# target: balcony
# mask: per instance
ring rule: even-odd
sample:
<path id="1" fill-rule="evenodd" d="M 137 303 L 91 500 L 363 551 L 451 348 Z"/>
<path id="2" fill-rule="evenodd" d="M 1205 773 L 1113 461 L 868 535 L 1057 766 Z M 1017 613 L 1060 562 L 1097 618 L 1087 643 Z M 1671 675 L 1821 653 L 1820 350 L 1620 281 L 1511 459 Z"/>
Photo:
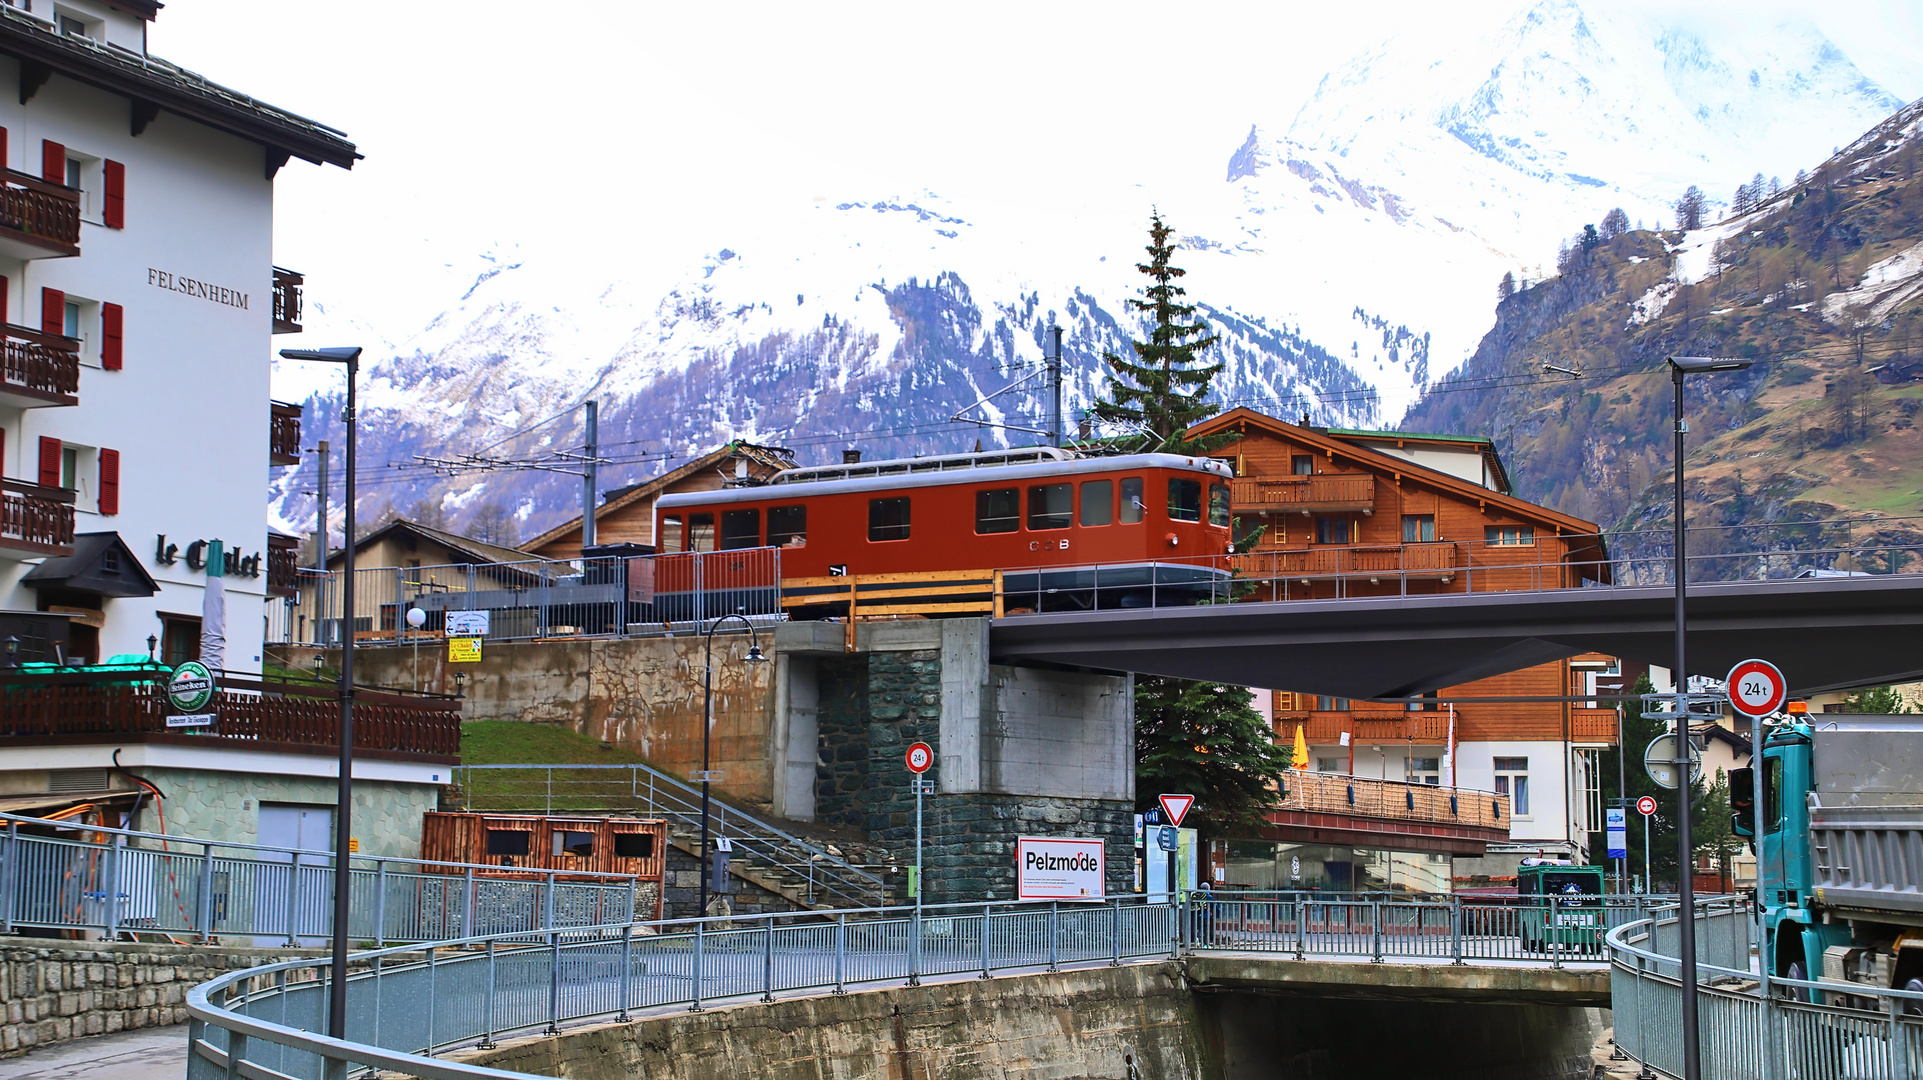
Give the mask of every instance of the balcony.
<path id="1" fill-rule="evenodd" d="M 1266 815 L 1271 825 L 1265 832 L 1271 839 L 1481 854 L 1487 844 L 1507 841 L 1510 827 L 1509 797 L 1486 792 L 1327 773 L 1291 772 L 1285 776 L 1280 800 Z"/>
<path id="2" fill-rule="evenodd" d="M 46 487 L 9 479 L 0 479 L 0 559 L 9 558 L 16 559 L 43 556 L 65 556 L 73 554 L 75 492 L 70 489 Z"/>
<path id="3" fill-rule="evenodd" d="M 1364 512 L 1373 510 L 1375 501 L 1375 476 L 1368 474 L 1322 474 L 1264 478 L 1249 477 L 1232 480 L 1232 508 L 1239 512 L 1302 512 Z"/>
<path id="4" fill-rule="evenodd" d="M 80 342 L 76 339 L 42 332 L 18 325 L 0 324 L 0 341 L 4 341 L 4 352 L 0 356 L 0 405 L 24 408 L 77 405 Z"/>
<path id="5" fill-rule="evenodd" d="M 301 422 L 304 408 L 300 405 L 272 401 L 270 427 L 270 463 L 274 466 L 298 465 L 301 461 Z"/>
<path id="6" fill-rule="evenodd" d="M 301 333 L 303 274 L 278 267 L 273 267 L 273 334 Z"/>
<path id="7" fill-rule="evenodd" d="M 337 754 L 340 712 L 337 686 L 275 683 L 231 675 L 218 678 L 215 697 L 204 711 L 216 715 L 213 726 L 193 729 L 168 729 L 167 718 L 172 713 L 159 675 L 122 671 L 64 671 L 42 674 L 0 673 L 0 748 L 54 744 L 172 743 L 202 749 L 227 749 L 324 755 Z M 356 691 L 354 745 L 357 756 L 395 760 L 454 762 L 459 752 L 460 703 L 452 698 Z"/>
<path id="8" fill-rule="evenodd" d="M 1372 584 L 1402 580 L 1433 580 L 1450 583 L 1459 569 L 1458 546 L 1451 541 L 1423 543 L 1337 546 L 1255 551 L 1232 560 L 1241 577 L 1258 581 L 1291 580 L 1306 584 L 1319 580 L 1346 579 L 1366 579 Z"/>
<path id="9" fill-rule="evenodd" d="M 13 169 L 0 169 L 0 254 L 23 260 L 79 256 L 80 222 L 79 191 Z"/>
<path id="10" fill-rule="evenodd" d="M 1577 708 L 1572 710 L 1571 741 L 1578 744 L 1612 746 L 1616 744 L 1618 732 L 1618 712 L 1613 709 L 1591 709 Z"/>
<path id="11" fill-rule="evenodd" d="M 1293 728 L 1298 724 L 1304 725 L 1306 742 L 1317 745 L 1338 744 L 1345 729 L 1356 745 L 1437 745 L 1447 742 L 1448 714 L 1442 711 L 1409 711 L 1404 705 L 1355 702 L 1351 711 L 1283 711 L 1276 714 L 1279 741 L 1287 742 L 1293 740 Z"/>
<path id="12" fill-rule="evenodd" d="M 289 598 L 298 596 L 299 578 L 299 541 L 293 537 L 271 532 L 268 537 L 266 577 L 266 591 L 268 595 Z"/>

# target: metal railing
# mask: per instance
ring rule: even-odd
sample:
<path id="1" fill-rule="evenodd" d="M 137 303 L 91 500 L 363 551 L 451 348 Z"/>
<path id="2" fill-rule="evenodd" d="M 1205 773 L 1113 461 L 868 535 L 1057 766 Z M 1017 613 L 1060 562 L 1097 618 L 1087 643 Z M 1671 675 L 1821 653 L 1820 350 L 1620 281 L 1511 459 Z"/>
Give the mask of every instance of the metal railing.
<path id="1" fill-rule="evenodd" d="M 220 937 L 280 939 L 290 944 L 332 935 L 333 853 L 198 839 L 0 814 L 0 935 L 26 928 L 101 931 L 112 941 L 124 932 L 188 937 L 204 942 Z M 349 856 L 350 938 L 374 943 L 431 941 L 471 933 L 527 932 L 653 917 L 661 884 L 625 874 L 503 870 L 483 865 L 371 856 Z"/>
<path id="2" fill-rule="evenodd" d="M 701 789 L 647 765 L 625 765 L 462 765 L 453 768 L 452 777 L 461 790 L 464 808 L 471 811 L 566 813 L 601 811 L 638 814 L 690 829 L 700 825 Z M 732 866 L 771 870 L 794 886 L 808 904 L 861 905 L 886 901 L 888 889 L 882 878 L 822 848 L 720 801 L 710 801 L 710 834 L 733 842 Z"/>
<path id="3" fill-rule="evenodd" d="M 1509 796 L 1467 789 L 1330 773 L 1292 771 L 1284 775 L 1282 798 L 1269 809 L 1349 815 L 1381 819 L 1458 825 L 1500 830 L 1506 835 L 1510 822 Z"/>
<path id="4" fill-rule="evenodd" d="M 1865 984 L 1770 977 L 1765 997 L 1752 959 L 1754 914 L 1744 903 L 1700 904 L 1696 913 L 1698 1018 L 1701 1074 L 1707 1080 L 1887 1080 L 1923 1076 L 1923 994 Z M 1681 987 L 1676 908 L 1672 907 L 1609 932 L 1614 1039 L 1619 1049 L 1651 1070 L 1673 1077 L 1683 1075 Z"/>

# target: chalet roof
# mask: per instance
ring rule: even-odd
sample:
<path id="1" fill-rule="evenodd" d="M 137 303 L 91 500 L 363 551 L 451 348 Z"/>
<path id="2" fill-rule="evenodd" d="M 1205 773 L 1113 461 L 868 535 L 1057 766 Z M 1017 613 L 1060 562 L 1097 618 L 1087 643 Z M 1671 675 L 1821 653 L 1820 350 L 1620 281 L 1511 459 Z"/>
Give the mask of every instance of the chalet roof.
<path id="1" fill-rule="evenodd" d="M 1498 485 L 1497 489 L 1506 494 L 1512 490 L 1505 466 L 1491 438 L 1481 436 L 1355 429 L 1319 428 L 1333 436 L 1347 440 L 1395 441 L 1399 444 L 1418 443 L 1471 446 L 1480 450 L 1485 463 Z"/>
<path id="2" fill-rule="evenodd" d="M 115 531 L 76 534 L 71 555 L 45 559 L 22 578 L 23 584 L 36 589 L 55 588 L 94 593 L 102 597 L 151 597 L 159 591 L 159 586 Z"/>
<path id="3" fill-rule="evenodd" d="M 355 545 L 356 554 L 393 535 L 410 533 L 418 538 L 441 545 L 462 556 L 470 563 L 485 564 L 512 562 L 527 562 L 531 556 L 525 551 L 488 543 L 448 532 L 402 518 L 398 518 L 388 524 L 365 535 Z M 344 551 L 336 550 L 329 555 L 329 566 L 332 567 L 344 559 Z"/>
<path id="4" fill-rule="evenodd" d="M 1416 480 L 1467 501 L 1498 509 L 1510 516 L 1552 528 L 1565 535 L 1593 537 L 1599 560 L 1605 548 L 1598 525 L 1402 458 L 1394 457 L 1345 440 L 1330 432 L 1302 427 L 1240 406 L 1191 427 L 1186 434 L 1190 439 L 1221 433 L 1245 425 L 1265 430 L 1272 434 L 1346 458 L 1372 472 L 1392 474 Z"/>
<path id="5" fill-rule="evenodd" d="M 792 452 L 785 449 L 738 441 L 731 441 L 709 453 L 693 459 L 680 467 L 647 480 L 607 491 L 601 504 L 594 512 L 597 523 L 614 513 L 660 492 L 664 489 L 708 468 L 715 467 L 735 456 L 740 456 L 771 471 L 795 468 Z M 522 544 L 522 557 L 581 530 L 582 516 L 577 516 Z"/>

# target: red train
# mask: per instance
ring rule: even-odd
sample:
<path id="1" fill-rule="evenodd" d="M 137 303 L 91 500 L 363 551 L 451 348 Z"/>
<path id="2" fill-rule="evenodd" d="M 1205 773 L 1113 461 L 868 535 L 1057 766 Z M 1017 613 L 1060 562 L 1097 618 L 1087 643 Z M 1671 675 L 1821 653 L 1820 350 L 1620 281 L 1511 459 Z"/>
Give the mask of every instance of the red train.
<path id="1" fill-rule="evenodd" d="M 764 485 L 662 496 L 655 507 L 657 548 L 661 553 L 779 547 L 782 578 L 1003 569 L 1007 606 L 1056 611 L 1196 602 L 1222 594 L 1225 573 L 1214 559 L 1229 548 L 1230 505 L 1227 466 L 1207 458 L 1160 454 L 1084 458 L 1052 447 L 1025 450 L 854 463 L 786 470 Z"/>

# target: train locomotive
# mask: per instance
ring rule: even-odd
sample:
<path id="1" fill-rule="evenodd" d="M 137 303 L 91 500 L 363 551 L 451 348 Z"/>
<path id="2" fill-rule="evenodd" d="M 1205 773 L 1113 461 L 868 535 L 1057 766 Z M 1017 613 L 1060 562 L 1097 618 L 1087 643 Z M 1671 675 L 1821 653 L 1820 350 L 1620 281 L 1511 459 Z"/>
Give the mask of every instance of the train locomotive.
<path id="1" fill-rule="evenodd" d="M 655 536 L 660 554 L 778 547 L 782 579 L 1002 569 L 1005 611 L 1084 610 L 1189 604 L 1227 598 L 1230 527 L 1229 467 L 1210 458 L 1167 454 L 1090 456 L 1044 447 L 1009 451 L 859 462 L 785 470 L 761 485 L 665 495 L 656 504 Z M 676 586 L 687 583 L 656 581 L 655 610 L 677 610 Z M 795 610 L 798 619 L 835 614 L 832 603 Z"/>

